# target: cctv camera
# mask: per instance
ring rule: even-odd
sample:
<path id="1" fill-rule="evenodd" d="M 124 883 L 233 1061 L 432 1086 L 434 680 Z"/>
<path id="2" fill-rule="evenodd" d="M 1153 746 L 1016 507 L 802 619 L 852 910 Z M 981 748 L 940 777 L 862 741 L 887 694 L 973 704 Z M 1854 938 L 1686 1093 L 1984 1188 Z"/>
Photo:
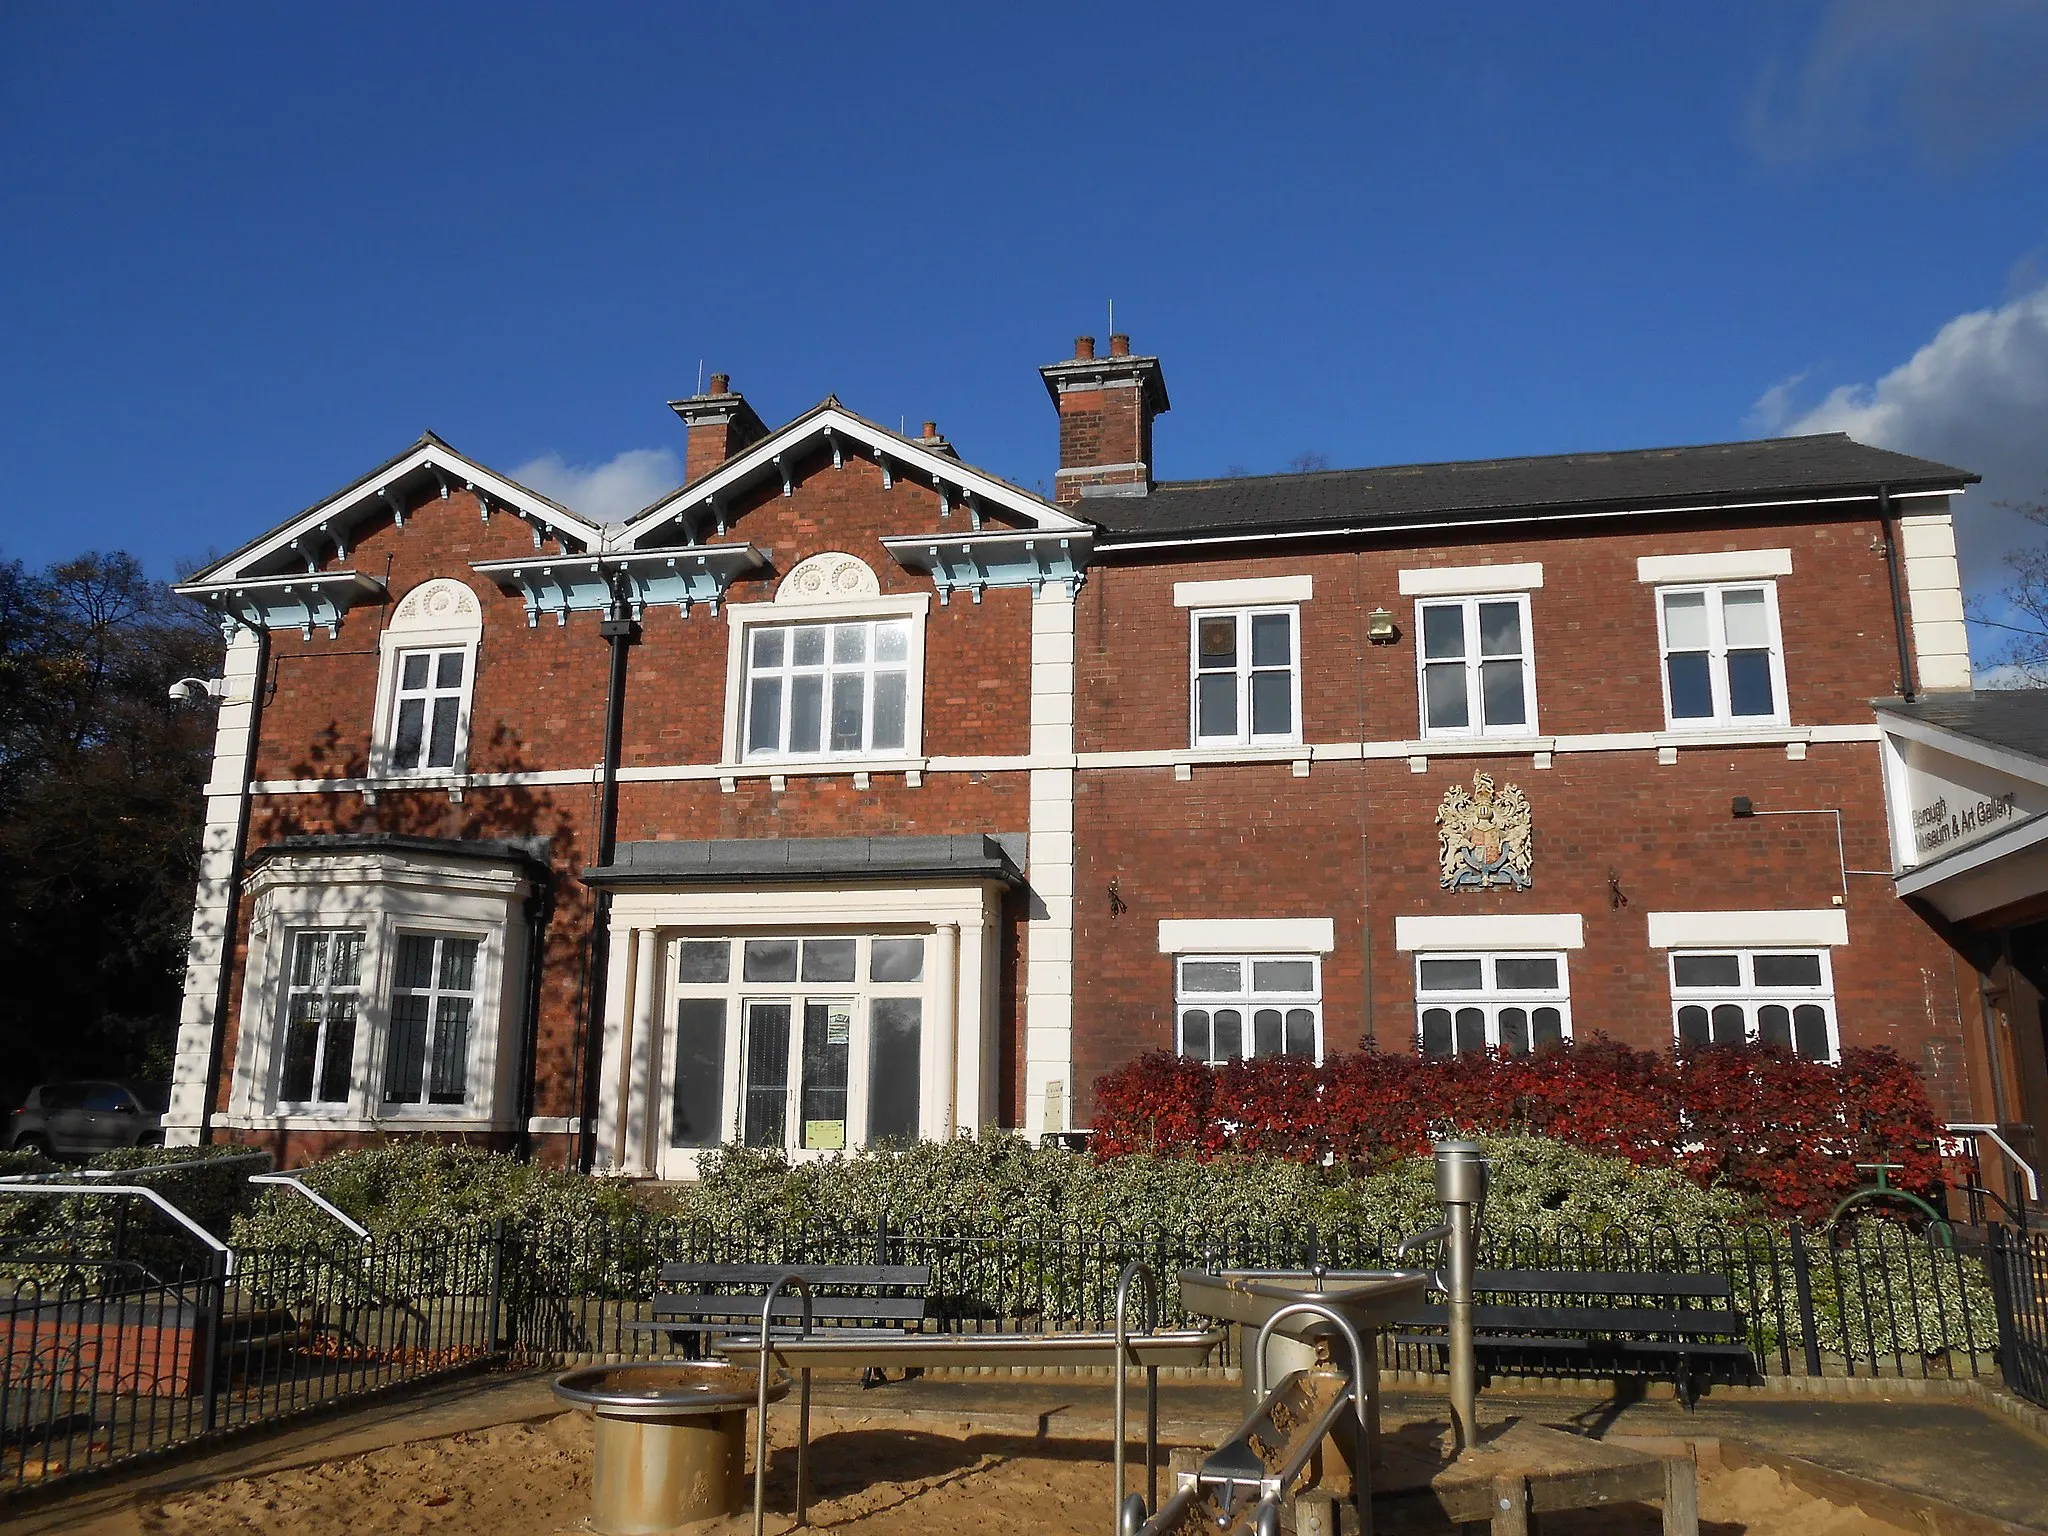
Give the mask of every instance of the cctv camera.
<path id="1" fill-rule="evenodd" d="M 195 707 L 221 695 L 219 681 L 193 677 L 184 677 L 172 684 L 168 691 L 169 700 L 174 704 Z"/>

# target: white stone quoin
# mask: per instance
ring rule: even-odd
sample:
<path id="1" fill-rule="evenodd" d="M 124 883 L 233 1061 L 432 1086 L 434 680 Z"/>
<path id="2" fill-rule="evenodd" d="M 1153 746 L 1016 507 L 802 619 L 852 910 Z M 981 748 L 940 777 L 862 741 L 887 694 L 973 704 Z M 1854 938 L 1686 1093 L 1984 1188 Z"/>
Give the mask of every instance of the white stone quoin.
<path id="1" fill-rule="evenodd" d="M 230 954 L 232 936 L 227 931 L 233 871 L 242 824 L 242 810 L 255 744 L 251 730 L 261 648 L 256 631 L 237 626 L 228 641 L 224 669 L 225 690 L 219 705 L 213 766 L 205 789 L 206 811 L 172 1087 L 164 1125 L 166 1146 L 197 1146 L 211 1084 L 207 1081 L 215 1030 L 223 1023 L 216 1015 L 223 966 Z"/>

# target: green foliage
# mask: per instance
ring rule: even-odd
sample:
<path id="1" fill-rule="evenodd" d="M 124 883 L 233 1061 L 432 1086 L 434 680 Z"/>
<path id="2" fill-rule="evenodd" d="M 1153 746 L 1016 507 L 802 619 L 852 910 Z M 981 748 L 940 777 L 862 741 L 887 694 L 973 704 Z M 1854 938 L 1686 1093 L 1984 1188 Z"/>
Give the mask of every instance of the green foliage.
<path id="1" fill-rule="evenodd" d="M 379 1235 L 483 1224 L 497 1220 L 588 1225 L 617 1219 L 629 1211 L 632 1203 L 619 1182 L 584 1176 L 461 1145 L 409 1140 L 339 1155 L 299 1171 L 305 1182 Z M 341 1228 L 309 1201 L 286 1189 L 269 1189 L 235 1220 L 232 1240 L 239 1246 L 331 1245 Z"/>
<path id="2" fill-rule="evenodd" d="M 999 1133 L 895 1150 L 864 1150 L 816 1161 L 794 1162 L 779 1152 L 729 1146 L 708 1155 L 697 1183 L 663 1189 L 638 1202 L 653 1214 L 730 1229 L 836 1226 L 986 1230 L 1026 1223 L 1179 1231 L 1288 1224 L 1370 1228 L 1396 1237 L 1436 1220 L 1431 1161 L 1415 1158 L 1366 1176 L 1273 1158 L 1130 1156 L 1100 1161 Z M 618 1217 L 637 1203 L 624 1186 L 465 1147 L 410 1142 L 339 1155 L 302 1171 L 306 1182 L 377 1233 L 408 1231 L 504 1218 L 538 1224 L 585 1224 Z M 1536 1232 L 1687 1231 L 1746 1217 L 1745 1202 L 1724 1192 L 1701 1189 L 1672 1169 L 1650 1169 L 1539 1137 L 1503 1136 L 1484 1140 L 1496 1167 L 1490 1218 Z M 330 1240 L 334 1223 L 297 1196 L 268 1193 L 236 1228 L 238 1242 Z"/>
<path id="3" fill-rule="evenodd" d="M 121 1077 L 141 1086 L 169 1082 L 215 719 L 210 709 L 180 709 L 167 696 L 176 678 L 216 672 L 222 644 L 218 628 L 126 554 L 86 554 L 37 572 L 0 560 L 0 966 L 11 981 L 0 1011 L 0 1107 L 12 1106 L 36 1083 L 78 1077 Z"/>
<path id="4" fill-rule="evenodd" d="M 829 1262 L 865 1260 L 878 1219 L 909 1240 L 910 1261 L 932 1263 L 940 1293 L 968 1306 L 990 1281 L 989 1251 L 964 1235 L 1010 1234 L 996 1269 L 1033 1292 L 1047 1319 L 1076 1319 L 1100 1308 L 1122 1260 L 1142 1240 L 1198 1257 L 1211 1240 L 1235 1262 L 1299 1263 L 1304 1232 L 1313 1222 L 1329 1262 L 1372 1262 L 1402 1236 L 1438 1221 L 1431 1158 L 1410 1158 L 1367 1174 L 1274 1158 L 1127 1156 L 1099 1161 L 1000 1134 L 892 1151 L 864 1151 L 796 1164 L 780 1153 L 729 1147 L 707 1157 L 699 1182 L 645 1192 L 464 1147 L 414 1142 L 343 1154 L 302 1171 L 306 1181 L 379 1234 L 371 1254 L 358 1256 L 331 1220 L 295 1194 L 267 1192 L 234 1225 L 236 1243 L 260 1251 L 267 1284 L 296 1296 L 372 1295 L 369 1264 L 409 1295 L 480 1293 L 484 1274 L 471 1259 L 501 1217 L 518 1233 L 513 1291 L 549 1301 L 541 1314 L 553 1319 L 576 1298 L 644 1298 L 664 1259 L 751 1256 Z M 1727 1187 L 1702 1188 L 1676 1169 L 1649 1167 L 1538 1136 L 1507 1135 L 1481 1139 L 1495 1167 L 1485 1224 L 1496 1254 L 1586 1255 L 1585 1267 L 1709 1267 L 1729 1273 L 1740 1304 L 1774 1352 L 1782 1332 L 1796 1367 L 1800 1354 L 1788 1229 Z M 1981 1266 L 1896 1223 L 1870 1221 L 1839 1249 L 1822 1233 L 1806 1234 L 1821 1349 L 1924 1357 L 1985 1346 L 1993 1313 Z"/>

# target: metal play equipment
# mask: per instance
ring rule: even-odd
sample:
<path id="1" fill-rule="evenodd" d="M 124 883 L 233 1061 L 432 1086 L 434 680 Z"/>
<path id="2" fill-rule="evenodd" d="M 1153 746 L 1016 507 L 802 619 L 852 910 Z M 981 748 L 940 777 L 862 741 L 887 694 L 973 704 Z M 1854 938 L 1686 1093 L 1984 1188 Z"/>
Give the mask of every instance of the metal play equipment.
<path id="1" fill-rule="evenodd" d="M 1179 1280 L 1186 1310 L 1238 1324 L 1251 1411 L 1235 1435 L 1180 1476 L 1172 1499 L 1148 1518 L 1148 1501 L 1119 1487 L 1116 1536 L 1276 1536 L 1284 1528 L 1303 1536 L 1370 1532 L 1374 1496 L 1424 1496 L 1457 1524 L 1488 1521 L 1495 1536 L 1528 1536 L 1532 1514 L 1629 1500 L 1662 1501 L 1665 1536 L 1697 1536 L 1696 1484 L 1690 1460 L 1662 1458 L 1519 1422 L 1483 1434 L 1478 1421 L 1473 1299 L 1477 1243 L 1489 1177 L 1481 1146 L 1470 1141 L 1445 1141 L 1436 1147 L 1436 1185 L 1445 1220 L 1398 1245 L 1396 1263 L 1420 1248 L 1442 1243 L 1442 1268 L 1374 1271 L 1184 1271 Z M 1391 1447 L 1379 1434 L 1378 1331 L 1412 1313 L 1431 1289 L 1445 1292 L 1451 1433 L 1448 1444 Z M 1275 1347 L 1287 1353 L 1277 1385 L 1271 1375 Z"/>
<path id="2" fill-rule="evenodd" d="M 1127 1447 L 1127 1375 L 1133 1367 L 1147 1372 L 1146 1461 L 1148 1496 L 1156 1501 L 1158 1478 L 1158 1372 L 1162 1367 L 1204 1365 L 1226 1336 L 1221 1328 L 1162 1330 L 1156 1326 L 1160 1298 L 1156 1274 L 1139 1259 L 1124 1264 L 1116 1285 L 1113 1330 L 1106 1332 L 1039 1334 L 989 1332 L 933 1334 L 841 1328 L 812 1331 L 810 1287 L 799 1275 L 782 1276 L 763 1299 L 760 1336 L 713 1340 L 712 1351 L 730 1360 L 754 1358 L 762 1394 L 755 1429 L 754 1532 L 761 1536 L 765 1521 L 766 1409 L 770 1368 L 796 1372 L 800 1383 L 796 1526 L 805 1524 L 808 1501 L 809 1408 L 811 1372 L 818 1368 L 852 1369 L 967 1366 L 1053 1367 L 1115 1365 L 1115 1487 L 1118 1505 L 1122 1505 Z M 794 1333 L 776 1333 L 772 1310 L 784 1287 L 794 1285 L 806 1302 L 802 1326 Z M 1147 1330 L 1135 1334 L 1129 1327 L 1130 1295 L 1141 1280 L 1147 1294 Z M 787 1375 L 777 1396 L 787 1395 Z"/>
<path id="3" fill-rule="evenodd" d="M 743 1504 L 745 1480 L 745 1422 L 748 1408 L 786 1397 L 791 1384 L 787 1376 L 757 1380 L 758 1370 L 726 1362 L 668 1362 L 664 1361 L 590 1367 L 566 1373 L 553 1384 L 557 1397 L 595 1416 L 592 1528 L 603 1536 L 648 1536 L 683 1523 L 736 1512 Z"/>

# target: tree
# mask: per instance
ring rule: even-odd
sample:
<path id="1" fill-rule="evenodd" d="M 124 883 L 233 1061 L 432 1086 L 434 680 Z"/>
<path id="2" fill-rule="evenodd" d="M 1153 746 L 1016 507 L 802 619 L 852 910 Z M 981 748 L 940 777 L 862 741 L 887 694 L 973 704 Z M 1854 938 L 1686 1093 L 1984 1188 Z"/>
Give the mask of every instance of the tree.
<path id="1" fill-rule="evenodd" d="M 175 679 L 218 669 L 222 640 L 202 612 L 150 578 L 131 555 L 86 554 L 35 574 L 18 562 L 0 562 L 0 976 L 0 1104 L 17 1102 L 28 1086 L 51 1077 L 88 1075 L 166 1081 L 174 1042 L 213 728 L 211 711 L 180 710 L 167 696 Z"/>
<path id="2" fill-rule="evenodd" d="M 2042 501 L 2031 506 L 2002 503 L 2042 531 L 2040 540 L 2008 551 L 2002 559 L 2013 576 L 1994 604 L 1972 603 L 1970 619 L 1998 636 L 1989 664 L 1998 687 L 2048 687 L 2048 494 Z"/>

